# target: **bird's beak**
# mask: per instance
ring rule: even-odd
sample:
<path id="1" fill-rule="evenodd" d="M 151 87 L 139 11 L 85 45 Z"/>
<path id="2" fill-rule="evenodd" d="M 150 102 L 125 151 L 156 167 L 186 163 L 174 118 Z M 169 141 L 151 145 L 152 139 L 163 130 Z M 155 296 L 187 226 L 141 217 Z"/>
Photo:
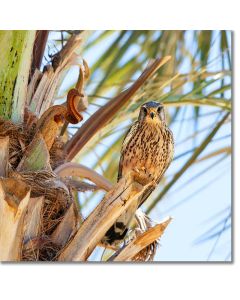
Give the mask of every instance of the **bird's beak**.
<path id="1" fill-rule="evenodd" d="M 152 119 L 155 117 L 155 113 L 153 112 L 151 112 L 150 115 Z"/>

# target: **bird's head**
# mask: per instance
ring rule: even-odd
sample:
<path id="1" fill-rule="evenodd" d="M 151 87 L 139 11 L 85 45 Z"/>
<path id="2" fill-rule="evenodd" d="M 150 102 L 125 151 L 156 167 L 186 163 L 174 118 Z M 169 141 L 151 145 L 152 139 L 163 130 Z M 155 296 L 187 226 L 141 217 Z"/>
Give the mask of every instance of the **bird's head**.
<path id="1" fill-rule="evenodd" d="M 139 117 L 139 121 L 141 122 L 145 122 L 153 124 L 159 123 L 157 124 L 164 125 L 165 123 L 165 113 L 164 108 L 162 104 L 158 102 L 151 101 L 142 105 L 140 110 Z"/>

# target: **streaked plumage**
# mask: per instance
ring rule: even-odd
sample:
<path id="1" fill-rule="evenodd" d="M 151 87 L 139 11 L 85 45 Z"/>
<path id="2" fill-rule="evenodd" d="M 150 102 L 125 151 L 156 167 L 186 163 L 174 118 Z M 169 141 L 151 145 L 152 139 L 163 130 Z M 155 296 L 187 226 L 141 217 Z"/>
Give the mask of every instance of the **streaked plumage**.
<path id="1" fill-rule="evenodd" d="M 149 183 L 153 183 L 153 186 L 146 191 L 144 195 L 125 212 L 120 216 L 116 222 L 107 232 L 103 241 L 105 244 L 112 245 L 119 243 L 125 236 L 128 230 L 129 224 L 134 216 L 136 209 L 147 199 L 161 179 L 167 169 L 173 158 L 174 144 L 171 130 L 166 126 L 164 109 L 163 104 L 151 101 L 142 105 L 140 111 L 138 119 L 131 127 L 127 133 L 122 146 L 121 155 L 119 164 L 118 181 L 132 170 L 137 170 L 134 180 L 144 185 Z"/>

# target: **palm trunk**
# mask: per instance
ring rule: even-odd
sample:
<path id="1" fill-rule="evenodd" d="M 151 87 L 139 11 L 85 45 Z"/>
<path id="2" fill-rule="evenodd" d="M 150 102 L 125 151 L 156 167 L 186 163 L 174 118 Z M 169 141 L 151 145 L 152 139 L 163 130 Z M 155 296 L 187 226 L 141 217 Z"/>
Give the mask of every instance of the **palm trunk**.
<path id="1" fill-rule="evenodd" d="M 0 50 L 1 48 L 0 57 L 0 115 L 6 119 L 10 119 L 17 123 L 23 122 L 24 109 L 27 93 L 27 89 L 30 70 L 33 46 L 36 32 L 34 31 L 0 31 Z"/>

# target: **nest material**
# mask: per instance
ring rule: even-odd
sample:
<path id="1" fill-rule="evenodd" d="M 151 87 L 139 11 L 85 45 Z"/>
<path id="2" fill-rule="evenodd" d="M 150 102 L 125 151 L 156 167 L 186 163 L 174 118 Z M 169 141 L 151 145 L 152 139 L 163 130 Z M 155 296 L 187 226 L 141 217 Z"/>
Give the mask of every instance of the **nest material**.
<path id="1" fill-rule="evenodd" d="M 51 239 L 47 236 L 42 236 L 42 237 L 29 240 L 23 247 L 22 252 L 22 260 L 25 261 L 52 261 L 56 260 L 57 256 L 58 251 L 59 252 L 60 248 L 59 246 L 53 243 Z"/>
<path id="2" fill-rule="evenodd" d="M 10 176 L 14 178 L 19 179 L 23 181 L 28 185 L 31 187 L 31 197 L 35 197 L 44 196 L 49 199 L 52 200 L 64 198 L 68 198 L 69 196 L 69 191 L 65 184 L 59 179 L 57 178 L 56 174 L 51 171 L 45 170 L 41 170 L 37 171 L 26 171 L 18 172 L 14 171 L 10 172 Z"/>
<path id="3" fill-rule="evenodd" d="M 18 172 L 11 172 L 11 177 L 13 177 L 21 180 L 31 187 L 31 197 L 35 197 L 44 196 L 45 198 L 43 210 L 42 225 L 42 234 L 50 235 L 62 219 L 65 213 L 73 200 L 72 195 L 65 184 L 59 179 L 57 177 L 53 172 L 45 170 L 38 171 L 31 171 L 16 173 Z"/>
<path id="4" fill-rule="evenodd" d="M 4 137 L 9 136 L 9 163 L 11 168 L 14 169 L 17 167 L 21 159 L 26 148 L 30 141 L 31 135 L 29 131 L 22 125 L 17 125 L 8 120 L 3 120 L 5 119 L 0 118 L 0 137 Z"/>
<path id="5" fill-rule="evenodd" d="M 59 180 L 53 172 L 43 170 L 39 171 L 31 171 L 18 173 L 12 171 L 11 176 L 22 180 L 29 186 L 31 187 L 31 197 L 35 197 L 44 196 L 44 203 L 41 216 L 41 231 L 38 237 L 27 242 L 27 244 L 23 245 L 22 254 L 22 259 L 29 261 L 51 261 L 56 259 L 56 256 L 60 249 L 60 247 L 51 241 L 51 235 L 57 226 L 62 220 L 72 201 L 72 195 L 64 183 Z"/>

